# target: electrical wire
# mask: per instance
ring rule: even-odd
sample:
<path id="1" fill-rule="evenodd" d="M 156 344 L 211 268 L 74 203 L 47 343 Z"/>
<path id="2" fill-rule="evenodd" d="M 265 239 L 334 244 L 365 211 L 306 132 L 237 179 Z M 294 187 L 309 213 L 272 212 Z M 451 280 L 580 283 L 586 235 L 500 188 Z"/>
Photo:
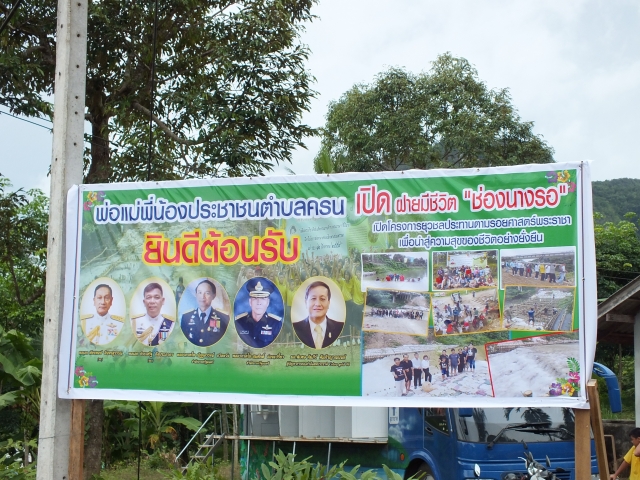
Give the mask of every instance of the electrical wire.
<path id="1" fill-rule="evenodd" d="M 28 120 L 10 113 L 0 110 L 0 115 L 5 115 L 24 122 L 43 128 L 49 131 L 49 132 L 53 132 L 53 128 Z M 49 120 L 43 119 L 40 120 L 47 121 Z"/>

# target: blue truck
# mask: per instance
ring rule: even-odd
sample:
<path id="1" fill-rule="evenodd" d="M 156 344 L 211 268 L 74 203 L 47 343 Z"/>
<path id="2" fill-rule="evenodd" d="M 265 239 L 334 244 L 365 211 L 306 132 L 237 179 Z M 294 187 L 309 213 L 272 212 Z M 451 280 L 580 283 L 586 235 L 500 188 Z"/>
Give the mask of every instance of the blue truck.
<path id="1" fill-rule="evenodd" d="M 314 461 L 333 465 L 345 461 L 350 465 L 360 465 L 365 469 L 372 468 L 379 469 L 384 463 L 406 479 L 420 473 L 424 480 L 472 479 L 477 480 L 503 480 L 510 472 L 518 476 L 525 473 L 525 464 L 520 458 L 526 448 L 538 461 L 550 460 L 551 469 L 559 480 L 574 480 L 575 461 L 574 438 L 574 409 L 529 407 L 513 408 L 383 408 L 351 407 L 295 407 L 247 406 L 243 438 L 244 461 L 251 478 L 259 474 L 261 464 L 272 459 L 273 454 L 280 450 L 294 453 L 300 459 L 312 456 Z M 615 374 L 603 366 L 595 363 L 594 372 L 606 380 L 612 412 L 621 411 L 620 394 Z M 592 440 L 591 470 L 594 475 L 598 472 Z"/>

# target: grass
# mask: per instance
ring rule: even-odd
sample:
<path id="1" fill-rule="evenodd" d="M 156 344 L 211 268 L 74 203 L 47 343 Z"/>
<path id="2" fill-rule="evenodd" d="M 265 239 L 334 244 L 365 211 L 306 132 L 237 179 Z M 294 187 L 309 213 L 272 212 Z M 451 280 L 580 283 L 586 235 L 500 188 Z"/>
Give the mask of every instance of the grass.
<path id="1" fill-rule="evenodd" d="M 102 480 L 137 480 L 137 461 L 129 464 L 118 465 L 108 469 L 102 470 L 100 476 Z M 140 480 L 158 480 L 174 478 L 174 474 L 175 470 L 167 467 L 163 468 L 152 468 L 148 465 L 148 461 L 143 461 L 141 465 L 140 474 Z"/>
<path id="2" fill-rule="evenodd" d="M 140 472 L 140 480 L 158 480 L 182 478 L 182 474 L 168 462 L 152 457 L 142 458 Z M 100 476 L 100 480 L 138 480 L 137 467 L 137 461 L 133 460 L 129 462 L 115 465 L 110 468 L 102 470 Z M 231 464 L 217 459 L 214 468 L 215 479 L 231 479 Z M 236 468 L 235 476 L 238 477 L 238 472 Z"/>

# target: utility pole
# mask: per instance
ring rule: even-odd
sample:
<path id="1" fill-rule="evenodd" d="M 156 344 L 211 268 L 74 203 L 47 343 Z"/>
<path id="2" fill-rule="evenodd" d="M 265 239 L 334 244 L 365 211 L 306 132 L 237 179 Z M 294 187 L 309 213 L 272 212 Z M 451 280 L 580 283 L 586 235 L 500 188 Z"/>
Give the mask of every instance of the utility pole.
<path id="1" fill-rule="evenodd" d="M 87 24 L 87 0 L 59 0 L 57 13 L 56 62 L 54 100 L 53 143 L 51 168 L 50 213 L 49 219 L 43 353 L 43 363 L 37 472 L 37 480 L 78 480 L 78 456 L 71 457 L 75 464 L 70 463 L 70 450 L 75 440 L 83 441 L 84 431 L 78 432 L 79 424 L 84 419 L 83 401 L 59 400 L 57 393 L 59 353 L 64 299 L 66 200 L 67 192 L 72 185 L 83 183 L 84 120 L 86 76 Z M 72 415 L 75 420 L 74 436 L 71 429 Z M 83 466 L 80 462 L 80 475 Z"/>

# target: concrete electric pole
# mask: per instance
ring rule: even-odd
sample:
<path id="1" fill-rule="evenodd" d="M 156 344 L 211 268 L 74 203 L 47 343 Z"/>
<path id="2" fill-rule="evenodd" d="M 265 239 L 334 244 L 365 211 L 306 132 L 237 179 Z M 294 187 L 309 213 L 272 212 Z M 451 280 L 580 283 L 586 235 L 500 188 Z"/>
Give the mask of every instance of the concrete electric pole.
<path id="1" fill-rule="evenodd" d="M 83 401 L 60 400 L 57 395 L 58 367 L 64 296 L 66 197 L 71 185 L 82 183 L 83 173 L 85 89 L 86 83 L 87 19 L 87 0 L 59 0 L 57 19 L 56 65 L 54 99 L 53 144 L 51 171 L 50 213 L 49 224 L 44 329 L 43 366 L 37 473 L 37 480 L 78 480 L 77 450 L 74 454 L 71 422 L 73 417 L 77 421 L 74 430 L 79 442 L 83 442 L 84 430 L 77 431 L 77 422 L 83 421 Z M 82 463 L 78 471 L 82 474 Z"/>

